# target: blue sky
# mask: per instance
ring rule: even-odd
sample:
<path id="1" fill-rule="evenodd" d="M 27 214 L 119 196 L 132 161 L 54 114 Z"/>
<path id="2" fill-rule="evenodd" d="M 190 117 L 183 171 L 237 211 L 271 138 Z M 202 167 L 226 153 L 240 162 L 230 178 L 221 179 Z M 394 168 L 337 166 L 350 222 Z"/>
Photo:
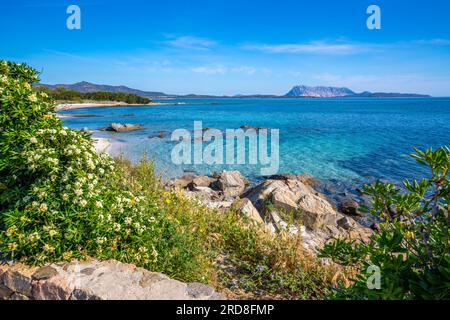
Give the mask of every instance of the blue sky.
<path id="1" fill-rule="evenodd" d="M 340 1 L 264 0 L 170 0 L 104 0 L 18 0 L 10 1 L 0 0 L 0 31 L 1 35 L 0 58 L 28 63 L 42 71 L 42 81 L 46 83 L 71 83 L 84 80 L 102 84 L 127 85 L 139 89 L 181 94 L 285 94 L 294 84 L 346 86 L 355 91 L 415 92 L 450 97 L 450 1 L 446 0 L 344 0 Z M 382 30 L 369 30 L 366 26 L 366 8 L 375 3 L 381 8 Z M 66 7 L 76 3 L 81 9 L 81 30 L 67 30 L 66 25 Z"/>

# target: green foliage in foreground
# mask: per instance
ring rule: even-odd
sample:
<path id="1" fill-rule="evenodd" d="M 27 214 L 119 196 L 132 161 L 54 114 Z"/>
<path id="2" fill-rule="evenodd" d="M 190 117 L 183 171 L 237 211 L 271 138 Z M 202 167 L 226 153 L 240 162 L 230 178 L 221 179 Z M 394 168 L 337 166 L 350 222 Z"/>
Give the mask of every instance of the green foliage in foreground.
<path id="1" fill-rule="evenodd" d="M 31 84 L 39 80 L 37 73 L 26 65 L 0 61 L 0 204 L 0 257 L 39 265 L 43 263 L 93 257 L 100 259 L 112 259 L 135 264 L 153 271 L 159 271 L 182 281 L 199 281 L 212 284 L 234 297 L 263 298 L 321 298 L 326 294 L 333 275 L 333 270 L 321 266 L 317 260 L 306 255 L 299 240 L 281 235 L 276 238 L 233 212 L 221 213 L 208 209 L 176 190 L 167 190 L 154 175 L 152 163 L 144 160 L 135 166 L 121 159 L 115 161 L 105 154 L 98 155 L 88 134 L 63 127 L 61 121 L 52 115 L 54 103 L 47 93 L 34 90 Z"/>
<path id="2" fill-rule="evenodd" d="M 83 93 L 67 89 L 63 87 L 56 88 L 55 90 L 51 90 L 45 86 L 41 86 L 35 89 L 38 91 L 47 93 L 51 97 L 55 100 L 62 101 L 73 101 L 77 102 L 86 101 L 113 101 L 124 102 L 130 104 L 147 104 L 151 102 L 151 100 L 134 94 L 121 92 L 109 92 L 103 91 L 91 92 Z"/>
<path id="3" fill-rule="evenodd" d="M 434 151 L 430 149 L 424 151 L 416 150 L 416 154 L 412 155 L 420 164 L 428 166 L 430 170 L 430 178 L 411 182 L 406 180 L 403 185 L 407 191 L 402 192 L 392 184 L 379 182 L 365 188 L 365 193 L 373 198 L 370 213 L 380 219 L 379 230 L 371 239 L 369 244 L 358 244 L 353 242 L 337 241 L 326 246 L 321 253 L 325 257 L 329 257 L 341 264 L 356 267 L 360 272 L 352 285 L 347 288 L 342 288 L 335 294 L 339 298 L 364 299 L 450 299 L 450 249 L 449 226 L 450 192 L 450 151 L 446 148 L 440 148 Z M 374 273 L 365 271 L 371 266 L 376 266 L 380 268 L 381 280 L 380 289 L 368 289 L 367 282 L 372 283 Z"/>

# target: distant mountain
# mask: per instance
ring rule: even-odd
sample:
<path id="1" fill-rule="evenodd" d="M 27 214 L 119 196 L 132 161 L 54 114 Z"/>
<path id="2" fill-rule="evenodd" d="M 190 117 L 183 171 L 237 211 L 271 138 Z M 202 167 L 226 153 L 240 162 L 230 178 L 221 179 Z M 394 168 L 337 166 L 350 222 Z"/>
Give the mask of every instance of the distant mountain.
<path id="1" fill-rule="evenodd" d="M 246 95 L 239 94 L 234 96 L 228 96 L 200 95 L 196 94 L 178 95 L 172 95 L 161 92 L 146 91 L 130 88 L 126 86 L 117 86 L 96 84 L 84 81 L 72 84 L 57 84 L 53 85 L 43 84 L 38 84 L 35 86 L 46 86 L 52 90 L 61 87 L 71 90 L 84 93 L 101 91 L 131 93 L 143 97 L 151 99 L 187 98 L 195 98 L 199 99 L 212 98 L 281 98 L 285 97 L 298 98 L 332 98 L 337 97 L 354 98 L 358 97 L 375 98 L 388 98 L 403 97 L 408 98 L 425 97 L 429 97 L 428 95 L 414 94 L 409 93 L 405 94 L 401 93 L 388 93 L 376 92 L 374 93 L 366 91 L 361 93 L 356 93 L 348 88 L 344 87 L 330 87 L 320 86 L 314 87 L 301 85 L 295 86 L 284 96 L 262 94 Z"/>
<path id="2" fill-rule="evenodd" d="M 406 98 L 429 97 L 429 95 L 416 94 L 410 93 L 390 93 L 376 92 L 374 93 L 366 91 L 361 93 L 357 93 L 345 87 L 326 87 L 322 86 L 312 87 L 302 85 L 298 85 L 293 87 L 284 97 L 305 97 L 328 98 L 340 97 L 351 98 L 363 97 L 370 98 L 397 98 L 401 97 Z"/>
<path id="3" fill-rule="evenodd" d="M 339 97 L 343 97 L 355 95 L 353 91 L 349 89 L 344 87 L 340 88 L 334 87 L 326 87 L 322 86 L 312 87 L 301 85 L 299 85 L 294 87 L 284 96 L 289 97 L 315 97 L 322 98 Z"/>
<path id="4" fill-rule="evenodd" d="M 59 87 L 62 87 L 71 90 L 84 93 L 91 92 L 103 91 L 110 92 L 120 92 L 134 94 L 143 97 L 152 99 L 165 98 L 172 98 L 176 96 L 166 94 L 162 92 L 142 91 L 143 90 L 134 89 L 124 86 L 101 85 L 83 81 L 78 83 L 70 84 L 57 84 L 53 85 L 43 84 L 38 84 L 38 86 L 46 86 L 50 89 L 53 90 Z"/>
<path id="5" fill-rule="evenodd" d="M 348 97 L 357 97 L 378 98 L 400 98 L 398 97 L 407 98 L 414 98 L 427 97 L 431 97 L 428 95 L 409 93 L 390 93 L 376 92 L 374 93 L 366 91 L 361 93 L 350 96 Z"/>

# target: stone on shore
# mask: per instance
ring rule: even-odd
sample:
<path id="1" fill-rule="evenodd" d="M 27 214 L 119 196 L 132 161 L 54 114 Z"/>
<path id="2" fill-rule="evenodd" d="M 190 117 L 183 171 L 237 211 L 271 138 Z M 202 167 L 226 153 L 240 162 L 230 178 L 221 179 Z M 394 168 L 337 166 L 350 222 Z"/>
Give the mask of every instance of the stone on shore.
<path id="1" fill-rule="evenodd" d="M 215 181 L 214 179 L 207 176 L 196 176 L 192 181 L 192 185 L 194 188 L 197 187 L 208 187 Z"/>
<path id="2" fill-rule="evenodd" d="M 0 299 L 23 300 L 145 300 L 208 300 L 225 299 L 224 295 L 216 292 L 212 287 L 199 283 L 184 283 L 170 278 L 160 273 L 153 272 L 131 265 L 112 260 L 100 262 L 101 261 L 74 262 L 59 264 L 51 264 L 38 269 L 18 264 L 10 266 L 4 264 L 0 268 L 4 272 L 0 274 Z"/>
<path id="3" fill-rule="evenodd" d="M 340 210 L 345 214 L 355 216 L 360 215 L 359 211 L 359 203 L 355 201 L 352 197 L 348 196 L 346 197 L 340 201 Z"/>
<path id="4" fill-rule="evenodd" d="M 233 205 L 236 211 L 246 216 L 252 220 L 260 224 L 264 224 L 264 222 L 260 214 L 256 208 L 255 208 L 250 200 L 246 198 L 242 198 L 244 199 L 238 199 Z"/>
<path id="5" fill-rule="evenodd" d="M 307 194 L 300 198 L 299 207 L 302 212 L 302 221 L 305 226 L 313 230 L 321 229 L 326 225 L 336 225 L 337 213 L 333 208 L 329 202 L 318 196 L 314 194 Z"/>
<path id="6" fill-rule="evenodd" d="M 271 195 L 271 201 L 275 208 L 285 210 L 283 211 L 289 212 L 293 212 L 297 210 L 298 206 L 297 202 L 299 199 L 297 195 L 287 188 L 281 189 L 280 188 L 274 190 Z"/>
<path id="7" fill-rule="evenodd" d="M 247 182 L 246 180 L 239 171 L 223 171 L 219 176 L 217 183 L 217 187 L 222 191 L 225 197 L 237 197 L 241 195 L 245 190 Z"/>

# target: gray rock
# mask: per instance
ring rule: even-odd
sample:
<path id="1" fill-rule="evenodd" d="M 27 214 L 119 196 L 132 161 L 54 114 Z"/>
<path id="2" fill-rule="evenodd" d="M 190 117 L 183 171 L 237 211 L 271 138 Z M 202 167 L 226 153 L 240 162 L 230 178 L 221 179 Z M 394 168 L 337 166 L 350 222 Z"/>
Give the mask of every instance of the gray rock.
<path id="1" fill-rule="evenodd" d="M 53 268 L 50 266 L 44 266 L 36 271 L 32 276 L 32 279 L 35 280 L 45 280 L 57 275 L 57 270 Z"/>
<path id="2" fill-rule="evenodd" d="M 356 216 L 354 215 L 360 215 L 359 211 L 359 204 L 351 196 L 347 196 L 341 200 L 339 206 L 340 209 L 344 214 Z"/>
<path id="3" fill-rule="evenodd" d="M 21 294 L 27 296 L 31 296 L 31 292 L 32 288 L 31 283 L 32 280 L 30 275 L 19 272 L 18 270 L 10 269 L 3 275 L 3 279 L 4 285 L 16 293 Z"/>
<path id="4" fill-rule="evenodd" d="M 10 298 L 14 292 L 10 289 L 2 284 L 0 284 L 0 300 L 6 300 Z"/>
<path id="5" fill-rule="evenodd" d="M 115 123 L 111 123 L 110 125 L 106 127 L 101 129 L 103 131 L 125 132 L 140 130 L 143 128 L 142 125 L 138 124 L 127 124 Z"/>

